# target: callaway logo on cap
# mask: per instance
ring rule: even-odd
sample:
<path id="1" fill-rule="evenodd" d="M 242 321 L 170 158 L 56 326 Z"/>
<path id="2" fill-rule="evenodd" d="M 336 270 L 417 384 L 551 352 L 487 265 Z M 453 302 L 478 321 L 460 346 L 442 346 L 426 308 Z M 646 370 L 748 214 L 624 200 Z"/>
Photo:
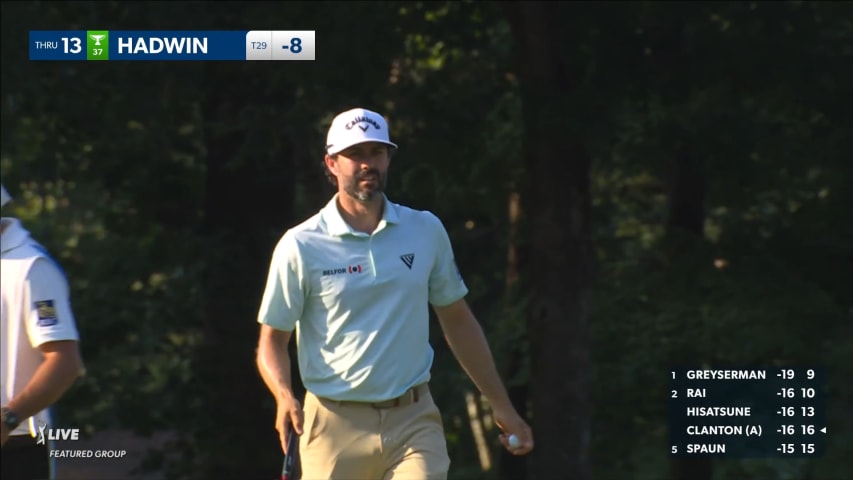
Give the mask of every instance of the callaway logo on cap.
<path id="1" fill-rule="evenodd" d="M 380 142 L 397 149 L 397 145 L 390 141 L 387 122 L 381 115 L 375 112 L 361 108 L 356 108 L 337 115 L 332 122 L 328 132 L 326 147 L 327 153 L 331 155 L 338 153 L 356 144 L 368 142 Z"/>

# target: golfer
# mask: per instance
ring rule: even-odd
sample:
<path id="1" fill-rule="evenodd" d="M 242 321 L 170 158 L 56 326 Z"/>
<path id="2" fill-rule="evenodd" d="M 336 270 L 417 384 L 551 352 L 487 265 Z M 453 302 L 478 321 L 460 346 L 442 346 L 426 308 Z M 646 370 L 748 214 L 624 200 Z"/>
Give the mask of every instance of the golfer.
<path id="1" fill-rule="evenodd" d="M 17 218 L 3 217 L 0 221 L 0 245 L 2 249 L 0 261 L 2 304 L 2 348 L 0 355 L 0 371 L 2 375 L 0 442 L 2 446 L 2 480 L 42 480 L 55 477 L 48 455 L 49 442 L 38 443 L 36 438 L 38 431 L 52 426 L 49 407 L 57 401 L 84 371 L 79 349 L 79 337 L 70 305 L 68 284 L 60 267 L 34 239 Z M 0 186 L 0 206 L 4 207 L 11 199 L 6 189 Z"/>
<path id="2" fill-rule="evenodd" d="M 337 193 L 315 216 L 285 232 L 274 250 L 258 319 L 261 325 L 257 361 L 262 377 L 277 400 L 276 424 L 285 451 L 286 430 L 293 427 L 298 434 L 303 479 L 446 479 L 450 464 L 440 415 L 428 388 L 434 353 L 429 343 L 429 303 L 434 308 L 446 338 L 461 366 L 491 403 L 497 424 L 503 431 L 499 441 L 514 454 L 523 455 L 533 450 L 532 431 L 513 407 L 496 369 L 481 327 L 464 299 L 468 291 L 456 266 L 449 236 L 437 216 L 390 202 L 384 194 L 391 159 L 398 146 L 390 141 L 387 121 L 376 112 L 358 108 L 338 114 L 329 128 L 324 163 L 329 178 L 337 187 Z M 298 349 L 298 365 L 307 392 L 303 406 L 293 395 L 287 346 L 295 329 Z M 511 447 L 507 438 L 513 433 L 519 439 L 516 448 Z"/>

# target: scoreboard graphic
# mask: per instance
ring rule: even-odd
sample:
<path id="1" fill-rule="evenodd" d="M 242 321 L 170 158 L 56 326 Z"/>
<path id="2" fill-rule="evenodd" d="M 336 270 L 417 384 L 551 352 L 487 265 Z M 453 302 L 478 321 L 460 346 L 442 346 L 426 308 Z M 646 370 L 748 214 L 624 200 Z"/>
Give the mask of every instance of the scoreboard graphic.
<path id="1" fill-rule="evenodd" d="M 29 60 L 34 61 L 196 61 L 315 60 L 315 30 L 287 31 L 131 31 L 87 30 L 83 31 L 29 31 Z"/>
<path id="2" fill-rule="evenodd" d="M 676 457 L 763 458 L 820 457 L 826 453 L 828 430 L 826 413 L 827 371 L 819 366 L 719 368 L 695 367 L 674 367 L 670 372 L 668 396 L 670 455 Z"/>

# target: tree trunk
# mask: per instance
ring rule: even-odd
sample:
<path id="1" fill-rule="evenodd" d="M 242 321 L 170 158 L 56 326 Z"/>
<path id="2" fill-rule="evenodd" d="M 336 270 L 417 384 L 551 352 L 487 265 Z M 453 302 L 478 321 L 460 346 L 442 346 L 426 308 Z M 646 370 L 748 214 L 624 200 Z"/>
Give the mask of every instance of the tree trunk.
<path id="1" fill-rule="evenodd" d="M 704 235 L 705 213 L 705 193 L 706 189 L 704 169 L 699 159 L 684 146 L 680 146 L 676 151 L 673 171 L 670 183 L 670 195 L 668 201 L 668 215 L 666 226 L 669 231 L 677 230 L 695 235 L 700 237 Z"/>
<path id="2" fill-rule="evenodd" d="M 248 119 L 245 110 L 252 104 L 251 89 L 245 85 L 240 88 L 212 89 L 205 104 L 207 167 L 204 213 L 204 231 L 210 243 L 208 271 L 205 276 L 205 341 L 196 358 L 198 378 L 206 396 L 203 407 L 209 420 L 197 433 L 198 440 L 204 443 L 204 476 L 220 478 L 273 478 L 277 473 L 281 456 L 280 444 L 274 426 L 274 407 L 270 407 L 271 398 L 258 373 L 255 364 L 255 350 L 259 328 L 255 320 L 274 245 L 292 219 L 293 186 L 285 166 L 270 160 L 268 150 L 252 149 L 248 138 L 249 132 L 259 135 L 263 119 Z M 238 65 L 210 65 L 218 85 L 242 85 L 245 81 Z M 260 144 L 273 145 L 261 132 Z"/>
<path id="3" fill-rule="evenodd" d="M 504 315 L 502 317 L 504 321 L 519 322 L 522 320 L 516 317 L 516 306 L 520 300 L 522 253 L 523 248 L 519 244 L 519 232 L 522 214 L 520 192 L 512 191 L 509 196 L 508 207 L 509 242 L 507 249 L 507 267 L 505 275 Z M 498 457 L 498 480 L 525 480 L 527 476 L 525 458 L 510 454 L 506 449 L 500 447 Z M 509 379 L 515 376 L 517 372 L 524 368 L 524 359 L 525 351 L 519 343 L 514 341 L 512 349 L 508 353 L 509 357 L 502 375 L 504 379 Z M 525 417 L 527 412 L 529 397 L 529 381 L 519 385 L 508 385 L 508 393 L 513 406 Z M 512 327 L 511 332 L 521 325 Z"/>
<path id="4" fill-rule="evenodd" d="M 670 166 L 668 209 L 665 223 L 667 239 L 666 254 L 672 264 L 678 264 L 686 256 L 695 255 L 693 239 L 704 236 L 706 184 L 704 168 L 700 159 L 685 142 L 689 142 L 687 132 L 680 128 L 679 121 L 672 120 L 678 124 L 670 130 L 672 137 L 665 138 L 663 142 L 681 142 L 675 149 Z M 689 42 L 685 42 L 686 24 L 681 15 L 652 16 L 647 16 L 646 39 L 652 53 L 649 57 L 651 88 L 659 94 L 666 108 L 674 109 L 690 101 L 691 95 L 697 87 L 683 80 L 689 73 L 693 53 Z M 670 463 L 672 480 L 710 480 L 713 473 L 712 459 L 707 458 L 672 458 Z M 697 364 L 710 359 L 693 358 L 689 360 Z M 689 320 L 685 319 L 684 329 L 690 328 Z"/>
<path id="5" fill-rule="evenodd" d="M 589 480 L 591 476 L 590 455 L 590 412 L 589 391 L 590 359 L 587 318 L 592 277 L 593 253 L 591 242 L 590 160 L 581 143 L 581 133 L 567 124 L 578 125 L 569 118 L 584 114 L 565 107 L 578 93 L 560 49 L 563 44 L 558 34 L 560 27 L 551 22 L 562 17 L 556 9 L 565 8 L 556 3 L 516 2 L 505 6 L 517 47 L 518 70 L 522 88 L 524 144 L 527 183 L 523 198 L 528 219 L 531 257 L 524 267 L 532 294 L 527 323 L 531 354 L 531 391 L 533 414 L 533 428 L 536 444 L 529 466 L 529 478 L 563 478 L 575 480 Z"/>
<path id="6" fill-rule="evenodd" d="M 680 238 L 684 236 L 701 238 L 704 234 L 706 190 L 706 176 L 702 161 L 693 154 L 688 147 L 682 145 L 676 149 L 670 183 L 670 195 L 668 201 L 667 233 L 673 241 L 669 243 L 670 250 L 668 254 L 673 262 L 678 262 L 680 256 L 693 254 L 683 245 L 690 245 L 690 242 L 681 242 Z M 710 480 L 713 476 L 713 459 L 697 457 L 695 458 L 673 458 L 671 464 L 673 480 Z M 707 360 L 696 358 L 695 363 Z"/>

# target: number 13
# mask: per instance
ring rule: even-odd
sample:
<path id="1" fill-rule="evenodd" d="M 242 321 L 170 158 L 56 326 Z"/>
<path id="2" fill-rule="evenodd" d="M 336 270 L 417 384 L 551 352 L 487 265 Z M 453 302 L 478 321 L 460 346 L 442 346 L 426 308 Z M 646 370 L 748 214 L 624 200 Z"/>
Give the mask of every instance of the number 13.
<path id="1" fill-rule="evenodd" d="M 69 49 L 69 40 L 67 37 L 63 37 L 62 39 L 64 47 L 64 53 L 69 53 L 76 54 L 81 52 L 81 40 L 75 37 L 70 39 L 73 46 Z"/>

